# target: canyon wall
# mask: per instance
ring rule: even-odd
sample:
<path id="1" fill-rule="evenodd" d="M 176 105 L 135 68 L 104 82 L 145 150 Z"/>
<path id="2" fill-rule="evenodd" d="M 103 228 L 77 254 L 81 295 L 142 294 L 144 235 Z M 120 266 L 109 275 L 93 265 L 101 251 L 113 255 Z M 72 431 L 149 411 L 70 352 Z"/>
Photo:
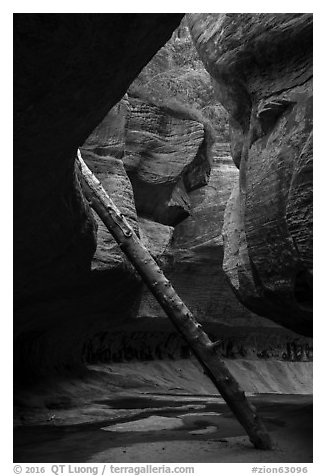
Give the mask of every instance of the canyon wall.
<path id="1" fill-rule="evenodd" d="M 239 172 L 235 166 L 230 155 L 229 144 L 217 141 L 213 148 L 213 161 L 208 185 L 190 193 L 191 215 L 175 227 L 168 260 L 166 260 L 165 273 L 186 303 L 195 312 L 196 316 L 213 340 L 220 340 L 221 344 L 217 351 L 222 358 L 233 359 L 245 358 L 250 360 L 307 361 L 312 360 L 312 340 L 283 327 L 251 311 L 238 300 L 229 284 L 223 269 L 223 219 L 226 205 L 239 179 Z M 140 327 L 138 331 L 117 332 L 103 338 L 97 358 L 104 361 L 100 353 L 114 360 L 133 360 L 138 356 L 141 360 L 162 358 L 175 359 L 189 355 L 189 349 L 175 331 L 169 329 L 166 316 L 149 291 L 144 289 L 138 314 Z"/>
<path id="2" fill-rule="evenodd" d="M 40 374 L 55 370 L 61 372 L 72 366 L 79 359 L 83 340 L 97 328 L 131 313 L 137 298 L 137 282 L 127 280 L 129 294 L 125 296 L 126 276 L 119 270 L 91 273 L 91 262 L 96 246 L 96 223 L 82 195 L 75 167 L 76 151 L 113 106 L 122 98 L 131 82 L 161 46 L 167 41 L 182 18 L 182 14 L 14 14 L 14 201 L 15 205 L 14 222 L 14 294 L 15 300 L 14 351 L 16 378 L 29 378 L 33 373 Z"/>
<path id="3" fill-rule="evenodd" d="M 160 105 L 127 95 L 113 107 L 80 148 L 83 157 L 154 257 L 164 266 L 172 258 L 171 249 L 173 227 L 190 215 L 190 199 L 188 194 L 207 183 L 211 166 L 213 137 L 208 125 L 199 121 L 197 116 L 178 103 Z M 90 357 L 89 349 L 100 344 L 107 335 L 110 340 L 115 330 L 120 329 L 123 333 L 140 328 L 137 311 L 142 299 L 144 287 L 139 277 L 99 218 L 91 210 L 89 218 L 93 224 L 97 246 L 94 254 L 88 280 L 81 275 L 78 285 L 72 286 L 62 295 L 58 295 L 47 313 L 45 322 L 29 321 L 28 332 L 18 336 L 19 354 L 24 357 L 24 365 L 32 365 L 37 372 L 47 372 L 52 364 L 61 373 L 74 367 L 84 359 L 91 360 L 99 353 L 97 349 Z M 40 368 L 37 359 L 43 352 L 47 353 Z M 40 311 L 50 304 L 46 302 L 32 309 Z M 168 322 L 168 332 L 174 331 Z M 80 321 L 76 327 L 76 313 Z M 50 318 L 56 316 L 52 325 Z M 159 320 L 155 325 L 160 328 Z"/>
<path id="4" fill-rule="evenodd" d="M 156 105 L 143 99 L 126 96 L 108 115 L 83 146 L 81 150 L 85 159 L 134 226 L 144 243 L 159 262 L 177 291 L 191 309 L 212 338 L 221 340 L 219 351 L 222 358 L 270 359 L 284 361 L 309 361 L 312 357 L 312 342 L 251 312 L 240 303 L 232 291 L 222 270 L 223 258 L 223 218 L 227 201 L 239 179 L 239 173 L 231 158 L 229 144 L 218 139 L 211 145 L 210 129 L 205 131 L 205 125 L 188 117 L 190 112 L 180 117 L 181 106 L 174 105 L 175 109 Z M 191 354 L 190 349 L 173 328 L 161 307 L 144 285 L 139 293 L 140 304 L 136 320 L 123 321 L 100 331 L 85 342 L 83 353 L 85 360 L 89 363 L 188 358 Z M 126 274 L 128 263 L 107 231 L 99 222 L 98 235 L 98 247 L 93 260 L 94 270 L 98 267 L 101 254 L 100 266 L 109 270 L 116 266 L 123 267 Z M 104 152 L 113 139 L 107 139 L 106 133 L 108 121 L 112 130 L 115 124 L 125 126 L 125 153 L 121 154 L 122 142 L 115 159 Z M 112 176 L 111 168 L 118 158 L 125 177 L 129 176 L 128 189 L 119 186 L 123 193 L 115 196 L 117 172 Z M 170 212 L 171 197 L 178 196 L 181 181 L 184 200 L 179 200 L 178 214 Z M 121 102 L 128 118 L 121 122 Z M 174 225 L 177 217 L 180 221 L 175 227 L 164 225 L 168 221 Z M 103 164 L 103 173 L 98 165 L 99 160 Z M 189 180 L 189 176 L 195 176 L 197 181 Z M 130 267 L 130 277 L 136 277 Z M 118 254 L 118 263 L 112 245 Z"/>
<path id="5" fill-rule="evenodd" d="M 224 258 L 223 267 L 232 288 L 241 302 L 258 314 L 305 335 L 312 335 L 312 14 L 190 14 L 188 18 L 189 28 L 199 54 L 212 78 L 217 98 L 229 112 L 232 157 L 239 170 L 239 179 L 234 188 L 226 209 L 224 221 Z"/>
<path id="6" fill-rule="evenodd" d="M 213 150 L 211 127 L 192 110 L 169 100 L 154 101 L 138 94 L 123 96 L 131 82 L 178 25 L 182 15 L 38 15 L 15 15 L 15 322 L 14 329 L 16 379 L 29 379 L 55 372 L 83 371 L 82 361 L 103 359 L 105 354 L 114 360 L 189 355 L 189 349 L 180 343 L 173 329 L 101 222 L 90 209 L 82 194 L 75 162 L 76 151 L 79 146 L 87 163 L 97 175 L 186 302 L 196 312 L 209 334 L 223 337 L 222 356 L 249 356 L 290 360 L 311 360 L 311 342 L 258 316 L 265 316 L 302 334 L 310 334 L 310 216 L 306 205 L 310 200 L 310 149 L 307 135 L 312 125 L 307 116 L 310 93 L 304 76 L 309 69 L 308 59 L 309 16 L 294 15 L 279 33 L 279 44 L 286 32 L 295 53 L 292 67 L 285 54 L 280 67 L 277 47 L 266 70 L 287 80 L 283 67 L 297 71 L 298 85 L 292 75 L 280 97 L 270 84 L 262 73 L 256 56 L 255 80 L 249 81 L 252 68 L 246 67 L 247 50 L 238 65 L 237 53 L 233 62 L 235 75 L 222 74 L 224 84 L 211 66 L 215 49 L 207 61 L 205 48 L 212 48 L 211 35 L 216 34 L 223 18 L 218 15 L 191 15 L 189 22 L 198 50 L 214 80 L 218 97 L 231 116 L 231 151 L 234 161 L 240 168 L 240 177 L 229 156 L 228 146 L 219 139 Z M 228 199 L 224 229 L 224 267 L 233 289 L 245 307 L 234 296 L 221 269 L 223 258 L 222 227 L 225 204 Z M 249 44 L 256 24 L 253 18 L 245 33 Z M 235 45 L 240 20 L 230 26 Z M 170 58 L 161 52 L 160 61 L 167 68 Z M 248 81 L 235 79 L 243 67 Z M 240 183 L 240 198 L 230 190 Z M 259 109 L 259 134 L 254 118 Z M 258 93 L 251 84 L 261 85 Z M 295 55 L 301 47 L 302 57 Z"/>

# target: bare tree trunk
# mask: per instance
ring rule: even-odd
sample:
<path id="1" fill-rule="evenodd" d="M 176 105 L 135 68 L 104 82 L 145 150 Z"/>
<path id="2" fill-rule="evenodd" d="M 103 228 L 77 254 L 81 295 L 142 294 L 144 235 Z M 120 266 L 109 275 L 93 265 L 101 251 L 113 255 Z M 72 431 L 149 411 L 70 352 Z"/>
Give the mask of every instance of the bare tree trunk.
<path id="1" fill-rule="evenodd" d="M 225 365 L 218 357 L 215 350 L 216 345 L 212 342 L 178 295 L 153 258 L 138 238 L 124 217 L 107 194 L 100 182 L 89 169 L 83 160 L 78 150 L 79 167 L 81 171 L 83 190 L 91 206 L 101 219 L 138 272 L 164 310 L 179 332 L 186 341 L 202 366 L 205 372 L 210 378 L 238 420 L 244 428 L 255 447 L 261 449 L 272 449 L 272 441 L 264 425 L 258 416 L 255 408 L 247 399 L 244 392 Z"/>

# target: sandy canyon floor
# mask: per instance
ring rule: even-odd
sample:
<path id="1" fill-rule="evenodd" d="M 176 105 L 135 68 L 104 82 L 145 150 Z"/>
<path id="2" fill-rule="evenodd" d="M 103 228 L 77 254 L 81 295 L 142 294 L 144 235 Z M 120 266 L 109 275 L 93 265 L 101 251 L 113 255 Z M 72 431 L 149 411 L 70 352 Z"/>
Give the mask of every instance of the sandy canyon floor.
<path id="1" fill-rule="evenodd" d="M 87 376 L 72 382 L 50 383 L 39 387 L 37 395 L 30 399 L 22 394 L 25 407 L 20 406 L 15 415 L 14 446 L 14 462 L 87 462 L 136 463 L 153 462 L 157 463 L 236 462 L 268 462 L 307 463 L 312 462 L 312 421 L 311 362 L 292 363 L 254 362 L 229 362 L 235 375 L 249 381 L 260 377 L 260 383 L 265 382 L 268 392 L 250 392 L 245 388 L 250 399 L 257 407 L 275 443 L 274 451 L 260 451 L 253 448 L 246 434 L 195 362 L 189 359 L 176 361 L 143 362 L 124 364 L 104 364 L 91 366 Z M 289 388 L 276 388 L 282 376 Z"/>

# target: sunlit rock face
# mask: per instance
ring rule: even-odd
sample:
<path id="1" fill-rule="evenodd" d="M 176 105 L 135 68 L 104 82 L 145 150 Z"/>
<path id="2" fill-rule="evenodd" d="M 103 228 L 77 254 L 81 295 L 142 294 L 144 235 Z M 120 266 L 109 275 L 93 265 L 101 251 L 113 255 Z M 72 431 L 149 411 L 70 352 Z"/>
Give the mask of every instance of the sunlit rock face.
<path id="1" fill-rule="evenodd" d="M 166 225 L 174 226 L 190 215 L 190 203 L 188 192 L 207 184 L 211 165 L 211 159 L 209 151 L 212 141 L 203 124 L 185 110 L 181 112 L 174 106 L 169 107 L 163 104 L 156 105 L 145 100 L 130 97 L 131 112 L 128 123 L 124 163 L 133 187 L 136 206 L 139 214 Z"/>
<path id="2" fill-rule="evenodd" d="M 123 158 L 125 149 L 126 129 L 130 109 L 128 100 L 125 96 L 121 101 L 110 110 L 102 122 L 95 129 L 80 149 L 83 158 L 92 171 L 101 182 L 102 185 L 107 192 L 131 225 L 136 233 L 139 234 L 136 207 L 135 209 L 133 190 L 123 164 Z M 94 217 L 97 223 L 97 245 L 95 254 L 92 261 L 92 268 L 97 270 L 102 269 L 108 269 L 122 265 L 128 266 L 128 260 L 125 258 L 118 245 L 100 218 L 94 212 Z"/>
<path id="3" fill-rule="evenodd" d="M 135 171 L 141 160 L 141 152 L 135 157 L 127 153 L 127 139 L 130 149 L 138 148 L 139 137 L 133 129 L 137 121 L 133 118 L 134 112 L 130 100 L 127 95 L 112 108 L 101 123 L 94 130 L 80 149 L 84 160 L 102 184 L 104 188 L 152 255 L 158 259 L 169 249 L 173 232 L 173 228 L 160 223 L 152 219 L 141 216 L 141 211 L 135 202 L 134 191 L 134 184 L 131 183 L 126 170 L 126 163 Z M 92 262 L 92 270 L 108 270 L 121 267 L 136 279 L 136 273 L 126 257 L 100 218 L 94 212 L 94 217 L 97 224 L 97 246 Z M 152 202 L 157 201 L 155 188 L 147 191 L 146 202 Z M 163 122 L 173 121 L 172 117 L 162 110 L 156 108 Z M 155 149 L 152 144 L 143 144 L 142 148 L 147 151 L 147 158 Z M 160 143 L 163 132 L 160 125 L 154 129 Z M 178 126 L 181 133 L 183 126 L 183 121 L 179 121 Z M 153 159 L 152 175 L 157 167 Z M 146 134 L 138 133 L 142 139 Z M 147 104 L 142 102 L 144 108 Z"/>
<path id="4" fill-rule="evenodd" d="M 233 289 L 240 300 L 250 309 L 302 334 L 311 335 L 312 331 L 312 14 L 190 14 L 188 18 L 189 27 L 197 50 L 213 80 L 217 98 L 230 113 L 231 149 L 234 162 L 239 167 L 240 175 L 227 206 L 224 219 L 224 270 Z"/>
<path id="5" fill-rule="evenodd" d="M 189 192 L 207 184 L 211 168 L 213 138 L 206 126 L 186 111 L 180 111 L 180 106 L 174 104 L 172 108 L 156 104 L 143 99 L 126 96 L 117 105 L 112 108 L 102 122 L 91 134 L 80 149 L 84 160 L 100 180 L 105 189 L 132 226 L 147 248 L 156 259 L 163 258 L 163 254 L 168 255 L 173 233 L 173 225 L 181 221 L 190 214 L 190 201 Z M 92 263 L 93 270 L 108 270 L 122 265 L 126 271 L 129 266 L 127 259 L 101 220 L 94 214 L 97 224 L 97 247 Z M 130 273 L 136 274 L 131 266 Z"/>

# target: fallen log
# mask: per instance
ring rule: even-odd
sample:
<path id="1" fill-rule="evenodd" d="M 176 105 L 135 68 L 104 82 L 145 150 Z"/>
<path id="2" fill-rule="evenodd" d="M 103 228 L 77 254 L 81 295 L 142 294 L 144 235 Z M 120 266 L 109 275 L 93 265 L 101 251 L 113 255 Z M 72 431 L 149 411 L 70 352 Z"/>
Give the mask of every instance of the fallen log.
<path id="1" fill-rule="evenodd" d="M 246 431 L 251 441 L 256 448 L 265 450 L 273 448 L 272 441 L 263 423 L 260 419 L 255 408 L 247 399 L 243 390 L 216 353 L 216 343 L 212 342 L 184 303 L 178 295 L 153 258 L 141 242 L 125 218 L 110 198 L 100 182 L 89 169 L 83 160 L 78 149 L 78 162 L 81 174 L 81 180 L 84 193 L 91 206 L 106 226 L 121 248 L 138 272 L 168 316 L 187 343 L 227 404 Z"/>

